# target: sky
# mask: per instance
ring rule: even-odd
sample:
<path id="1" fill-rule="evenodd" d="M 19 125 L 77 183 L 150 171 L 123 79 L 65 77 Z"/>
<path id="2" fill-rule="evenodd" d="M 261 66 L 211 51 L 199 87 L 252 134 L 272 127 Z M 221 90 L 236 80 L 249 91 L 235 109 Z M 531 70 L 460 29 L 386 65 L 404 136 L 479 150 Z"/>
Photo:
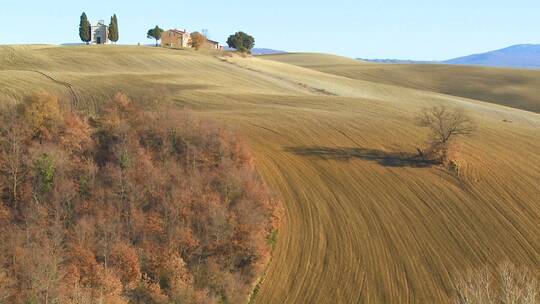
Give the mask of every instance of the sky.
<path id="1" fill-rule="evenodd" d="M 305 1 L 301 0 L 249 0 L 210 1 L 158 0 L 145 1 L 131 0 L 0 0 L 0 44 L 21 44 L 36 43 L 55 44 L 79 42 L 78 27 L 80 15 L 84 10 L 92 23 L 102 19 L 108 23 L 112 14 L 116 13 L 118 17 L 121 44 L 152 43 L 146 36 L 147 29 L 158 25 L 165 29 L 175 28 L 196 31 L 207 29 L 211 39 L 224 43 L 229 35 L 241 29 L 255 37 L 256 46 L 294 52 L 323 52 L 358 58 L 381 58 L 421 60 L 440 60 L 492 50 L 523 43 L 540 44 L 540 1 L 536 0 L 407 0 L 366 1 L 362 0 Z"/>

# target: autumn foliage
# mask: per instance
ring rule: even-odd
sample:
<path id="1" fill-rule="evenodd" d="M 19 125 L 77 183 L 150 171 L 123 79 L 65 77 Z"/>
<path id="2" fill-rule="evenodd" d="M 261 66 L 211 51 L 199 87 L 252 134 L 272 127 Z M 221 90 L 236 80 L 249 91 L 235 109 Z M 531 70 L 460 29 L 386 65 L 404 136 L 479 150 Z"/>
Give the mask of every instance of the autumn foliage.
<path id="1" fill-rule="evenodd" d="M 190 38 L 190 43 L 191 47 L 196 49 L 197 50 L 198 50 L 207 43 L 207 38 L 202 34 L 198 32 L 193 32 L 195 33 L 191 33 Z"/>
<path id="2" fill-rule="evenodd" d="M 250 292 L 270 257 L 268 238 L 278 223 L 277 201 L 271 197 L 254 169 L 252 158 L 246 146 L 238 136 L 222 128 L 194 118 L 187 113 L 168 108 L 146 109 L 136 105 L 125 95 L 119 94 L 94 119 L 63 109 L 55 96 L 40 92 L 29 97 L 18 106 L 2 110 L 0 121 L 0 303 L 242 303 L 247 301 Z"/>

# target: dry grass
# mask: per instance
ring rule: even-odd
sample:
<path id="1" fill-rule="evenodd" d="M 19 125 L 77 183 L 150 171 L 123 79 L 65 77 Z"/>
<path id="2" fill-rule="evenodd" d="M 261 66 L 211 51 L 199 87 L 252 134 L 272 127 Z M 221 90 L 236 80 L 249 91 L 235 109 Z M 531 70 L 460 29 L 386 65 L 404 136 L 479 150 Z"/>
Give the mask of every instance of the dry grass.
<path id="1" fill-rule="evenodd" d="M 452 301 L 453 293 L 452 275 L 476 265 L 493 264 L 509 259 L 529 269 L 540 269 L 540 154 L 540 115 L 475 100 L 456 97 L 403 87 L 356 79 L 258 58 L 218 58 L 193 52 L 140 47 L 39 47 L 0 47 L 0 100 L 15 101 L 31 90 L 49 87 L 69 97 L 68 90 L 37 75 L 24 71 L 13 72 L 5 70 L 38 69 L 72 85 L 82 95 L 83 107 L 92 110 L 120 89 L 141 100 L 167 98 L 199 115 L 222 121 L 236 128 L 245 135 L 254 151 L 260 173 L 285 202 L 286 222 L 280 232 L 273 259 L 256 300 L 261 303 L 435 303 Z M 477 138 L 464 140 L 461 146 L 459 176 L 452 175 L 436 166 L 417 166 L 401 159 L 399 155 L 412 152 L 427 139 L 427 133 L 414 124 L 414 117 L 421 107 L 442 104 L 464 108 L 478 123 Z M 340 66 L 346 60 L 335 57 L 324 64 Z M 463 69 L 459 77 L 467 77 L 467 69 Z M 414 73 L 404 78 L 414 79 Z"/>
<path id="2" fill-rule="evenodd" d="M 396 64 L 374 64 L 331 55 L 317 54 L 281 54 L 277 55 L 260 56 L 265 59 L 288 63 L 354 79 L 362 80 L 441 93 L 490 102 L 512 107 L 540 113 L 540 71 L 481 67 L 421 64 L 414 65 Z"/>

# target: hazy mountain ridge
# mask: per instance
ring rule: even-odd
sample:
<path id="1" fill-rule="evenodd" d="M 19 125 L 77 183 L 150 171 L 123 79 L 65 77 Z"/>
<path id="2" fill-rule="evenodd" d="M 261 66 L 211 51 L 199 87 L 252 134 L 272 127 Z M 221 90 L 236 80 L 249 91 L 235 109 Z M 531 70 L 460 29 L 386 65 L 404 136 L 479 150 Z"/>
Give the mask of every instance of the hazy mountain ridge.
<path id="1" fill-rule="evenodd" d="M 279 54 L 283 54 L 287 53 L 286 51 L 278 50 L 267 48 L 254 48 L 251 50 L 251 54 L 254 55 L 268 55 Z M 236 49 L 226 46 L 223 48 L 227 51 L 233 51 Z"/>
<path id="2" fill-rule="evenodd" d="M 498 50 L 456 58 L 444 61 L 442 63 L 451 64 L 482 65 L 486 66 L 503 67 L 530 68 L 540 68 L 540 44 L 520 44 Z"/>
<path id="3" fill-rule="evenodd" d="M 423 61 L 392 59 L 365 59 L 357 58 L 360 60 L 379 63 L 398 64 L 443 64 L 466 65 L 472 65 L 496 67 L 526 68 L 531 69 L 540 69 L 540 44 L 520 44 L 505 48 L 488 52 L 464 56 L 442 61 Z"/>
<path id="4" fill-rule="evenodd" d="M 266 48 L 255 48 L 252 50 L 252 54 L 255 55 L 262 55 L 279 54 L 283 54 L 288 52 L 285 51 L 272 49 Z"/>
<path id="5" fill-rule="evenodd" d="M 436 61 L 423 61 L 396 59 L 374 59 L 356 58 L 359 60 L 370 62 L 378 63 L 395 64 L 432 64 L 439 63 Z"/>

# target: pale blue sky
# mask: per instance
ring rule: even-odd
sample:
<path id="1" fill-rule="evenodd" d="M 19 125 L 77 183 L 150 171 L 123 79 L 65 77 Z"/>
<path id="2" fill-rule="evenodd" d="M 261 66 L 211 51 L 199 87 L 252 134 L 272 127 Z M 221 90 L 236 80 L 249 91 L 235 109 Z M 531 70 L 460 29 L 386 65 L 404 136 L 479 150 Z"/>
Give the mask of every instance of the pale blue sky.
<path id="1" fill-rule="evenodd" d="M 157 24 L 166 29 L 175 27 L 192 31 L 207 28 L 212 39 L 225 42 L 227 36 L 238 30 L 246 31 L 255 37 L 257 46 L 292 51 L 323 52 L 363 58 L 393 58 L 423 60 L 444 59 L 500 48 L 519 43 L 540 43 L 540 0 L 455 0 L 451 1 L 405 0 L 367 1 L 361 0 L 307 1 L 303 0 L 241 1 L 191 1 L 153 0 L 149 1 L 123 0 L 0 0 L 0 44 L 41 43 L 67 43 L 78 42 L 78 23 L 81 12 L 85 11 L 92 22 L 104 18 L 108 24 L 111 14 L 117 13 L 120 29 L 120 44 L 152 43 L 145 36 L 147 29 Z"/>

